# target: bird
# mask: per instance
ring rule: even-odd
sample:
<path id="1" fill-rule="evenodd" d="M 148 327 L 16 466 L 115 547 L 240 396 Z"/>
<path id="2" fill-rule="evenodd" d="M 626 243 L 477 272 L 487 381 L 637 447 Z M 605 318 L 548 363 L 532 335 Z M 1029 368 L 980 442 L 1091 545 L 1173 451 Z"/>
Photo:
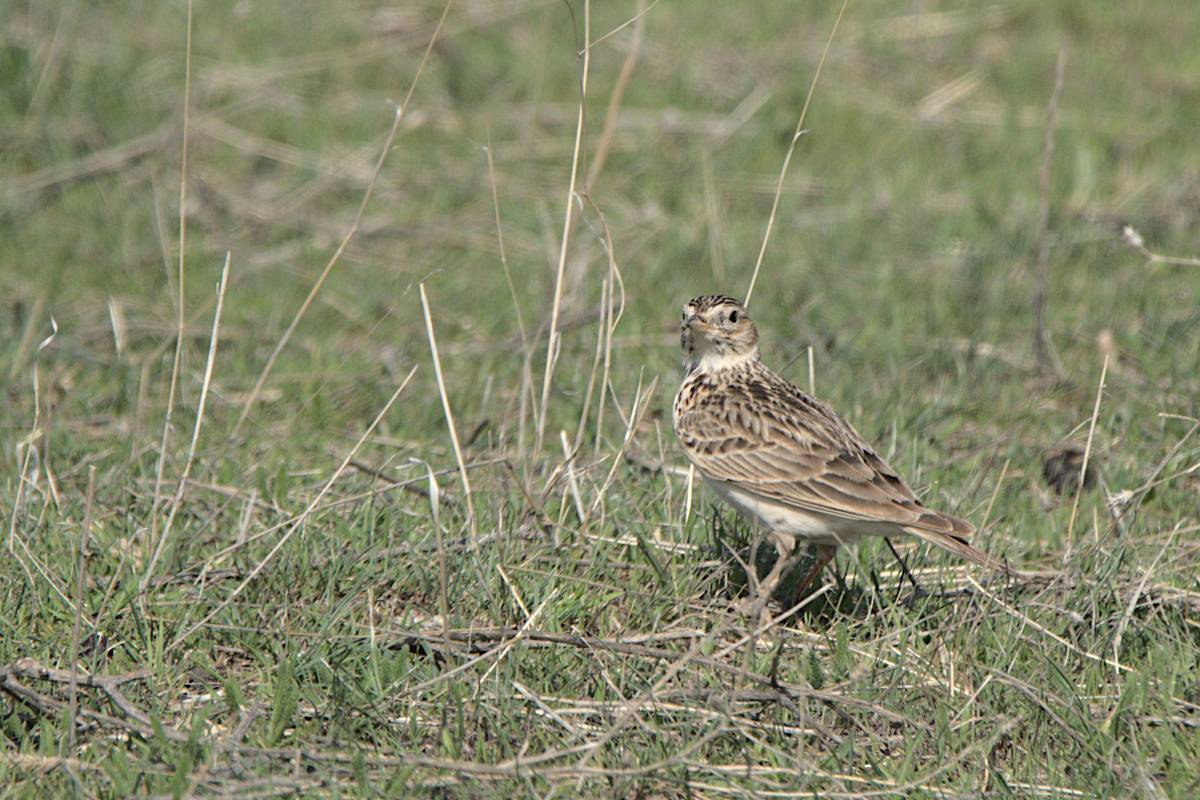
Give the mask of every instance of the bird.
<path id="1" fill-rule="evenodd" d="M 685 375 L 673 403 L 672 426 L 685 456 L 714 493 L 770 536 L 779 556 L 744 608 L 764 607 L 787 569 L 797 562 L 796 544 L 803 541 L 816 551 L 815 565 L 795 589 L 794 606 L 833 558 L 838 546 L 873 536 L 885 537 L 913 536 L 990 569 L 1012 574 L 1007 565 L 968 543 L 976 529 L 970 522 L 925 506 L 893 468 L 830 404 L 802 390 L 765 366 L 759 354 L 759 333 L 744 304 L 723 294 L 698 296 L 684 305 L 680 327 Z"/>

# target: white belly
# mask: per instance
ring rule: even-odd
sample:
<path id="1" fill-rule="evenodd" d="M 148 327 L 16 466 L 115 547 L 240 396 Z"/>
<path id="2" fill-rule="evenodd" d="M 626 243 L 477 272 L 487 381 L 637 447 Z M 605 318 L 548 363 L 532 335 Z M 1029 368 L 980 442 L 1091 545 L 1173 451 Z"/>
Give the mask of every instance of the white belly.
<path id="1" fill-rule="evenodd" d="M 897 526 L 887 523 L 855 520 L 796 509 L 747 493 L 727 483 L 705 479 L 706 483 L 725 501 L 754 523 L 768 530 L 781 539 L 790 540 L 789 549 L 793 546 L 796 538 L 817 544 L 851 544 L 864 536 L 877 535 L 891 535 L 899 532 Z"/>

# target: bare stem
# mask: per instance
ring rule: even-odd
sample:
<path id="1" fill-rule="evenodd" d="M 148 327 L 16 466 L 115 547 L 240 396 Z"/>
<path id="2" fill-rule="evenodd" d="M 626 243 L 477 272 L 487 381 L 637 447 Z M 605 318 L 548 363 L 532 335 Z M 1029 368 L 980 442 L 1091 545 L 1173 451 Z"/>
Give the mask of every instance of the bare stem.
<path id="1" fill-rule="evenodd" d="M 1160 254 L 1149 249 L 1146 245 L 1142 236 L 1130 225 L 1126 224 L 1122 227 L 1121 236 L 1122 240 L 1145 257 L 1148 264 L 1159 263 L 1180 266 L 1191 266 L 1200 267 L 1200 258 L 1179 257 Z"/>
<path id="2" fill-rule="evenodd" d="M 244 404 L 231 436 L 236 437 L 258 397 L 280 353 L 287 344 L 302 319 L 345 250 L 358 231 L 378 179 L 398 132 L 402 119 L 409 105 L 427 61 L 450 10 L 452 0 L 448 0 L 422 57 L 404 100 L 396 109 L 393 121 L 351 226 L 329 260 L 272 352 Z"/>
<path id="3" fill-rule="evenodd" d="M 174 520 L 181 505 L 183 496 L 194 460 L 205 414 L 206 404 L 213 372 L 219 339 L 220 324 L 231 261 L 231 253 L 227 252 L 220 279 L 217 288 L 217 299 L 210 339 L 209 348 L 193 432 L 183 471 L 180 477 L 170 510 L 161 535 L 158 539 L 152 556 L 148 563 L 140 584 L 140 591 L 145 591 L 158 561 L 165 549 Z"/>
<path id="4" fill-rule="evenodd" d="M 184 342 L 185 310 L 186 219 L 186 209 L 191 77 L 193 14 L 193 1 L 188 0 L 187 11 L 185 54 L 185 70 L 179 201 L 179 251 L 177 281 L 177 334 L 166 408 L 157 464 L 151 512 L 150 536 L 146 544 L 150 547 L 154 547 L 158 537 L 157 530 L 158 514 L 162 499 L 161 493 L 165 461 L 170 434 Z"/>
<path id="5" fill-rule="evenodd" d="M 746 292 L 745 305 L 748 307 L 761 267 L 776 217 L 785 179 L 797 142 L 805 132 L 803 125 L 824 64 L 833 40 L 850 0 L 844 0 L 835 20 L 818 62 L 795 130 L 784 159 L 778 178 L 771 210 L 750 283 Z"/>
<path id="6" fill-rule="evenodd" d="M 200 620 L 189 627 L 171 642 L 166 651 L 173 650 L 185 641 L 195 632 L 212 620 L 215 616 L 228 607 L 265 568 L 318 507 L 321 501 L 340 477 L 366 440 L 373 432 L 411 380 L 417 369 L 415 365 L 395 391 L 312 501 L 308 505 L 303 512 L 292 519 L 286 532 L 266 555 L 226 598 Z"/>
<path id="7" fill-rule="evenodd" d="M 1059 49 L 1056 63 L 1054 87 L 1046 111 L 1046 125 L 1043 158 L 1039 175 L 1039 190 L 1040 196 L 1037 235 L 1037 269 L 1035 290 L 1033 298 L 1034 328 L 1033 346 L 1036 366 L 1042 372 L 1048 371 L 1053 365 L 1050 345 L 1045 328 L 1045 303 L 1050 244 L 1048 235 L 1052 168 L 1054 153 L 1059 100 L 1062 92 L 1067 50 L 1063 42 Z"/>
<path id="8" fill-rule="evenodd" d="M 573 225 L 577 181 L 585 127 L 585 104 L 591 47 L 586 45 L 590 40 L 590 0 L 584 0 L 584 43 L 577 121 L 564 219 L 554 290 L 547 346 L 547 350 L 534 452 L 540 452 L 544 438 L 546 417 L 551 386 L 559 348 L 559 334 L 558 329 L 567 256 L 569 251 L 570 236 Z"/>
<path id="9" fill-rule="evenodd" d="M 1093 412 L 1090 421 L 1085 448 L 1081 465 L 1078 485 L 1082 488 L 1075 494 L 1068 526 L 1068 542 L 1073 542 L 1073 532 L 1076 519 L 1079 501 L 1082 491 L 1093 444 L 1094 434 L 1102 400 L 1109 360 L 1106 354 L 1102 366 L 1102 371 L 1097 389 Z"/>
<path id="10" fill-rule="evenodd" d="M 437 384 L 453 449 L 458 465 L 467 507 L 468 522 L 473 550 L 478 548 L 478 533 L 469 478 L 446 389 L 437 346 L 431 313 L 424 284 L 418 285 L 428 339 Z"/>
<path id="11" fill-rule="evenodd" d="M 83 598 L 86 581 L 87 554 L 92 520 L 96 467 L 91 464 L 88 471 L 88 481 L 77 565 L 77 576 L 75 598 L 75 617 L 72 631 L 70 669 L 68 730 L 67 735 L 68 749 L 74 748 L 77 707 L 78 658 L 83 608 Z"/>

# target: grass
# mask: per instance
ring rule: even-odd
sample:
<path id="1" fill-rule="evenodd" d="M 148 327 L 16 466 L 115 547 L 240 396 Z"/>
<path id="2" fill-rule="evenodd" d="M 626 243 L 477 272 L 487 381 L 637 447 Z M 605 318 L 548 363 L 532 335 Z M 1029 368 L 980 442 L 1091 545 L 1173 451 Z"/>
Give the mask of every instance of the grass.
<path id="1" fill-rule="evenodd" d="M 833 41 L 786 179 L 753 302 L 769 362 L 805 385 L 811 346 L 816 385 L 933 504 L 987 525 L 980 545 L 1030 574 L 1006 585 L 926 548 L 902 548 L 936 597 L 909 603 L 887 549 L 870 543 L 838 554 L 836 578 L 807 607 L 760 627 L 730 612 L 751 533 L 682 474 L 667 415 L 680 370 L 674 326 L 683 300 L 710 291 L 744 294 L 773 204 L 778 172 L 839 4 L 661 3 L 590 50 L 577 201 L 562 269 L 559 344 L 539 448 L 537 424 L 579 104 L 584 4 L 465 1 L 452 5 L 376 179 L 373 169 L 443 10 L 439 3 L 197 3 L 194 10 L 179 387 L 162 447 L 176 341 L 186 12 L 184 3 L 52 4 L 30 0 L 0 15 L 0 347 L 5 557 L 0 566 L 0 795 L 716 797 L 1193 797 L 1200 789 L 1200 521 L 1197 517 L 1200 332 L 1200 174 L 1193 165 L 1200 114 L 1200 14 L 1179 4 L 852 2 Z M 1057 368 L 1034 365 L 1033 312 L 1047 103 L 1061 42 L 1068 48 L 1048 186 L 1046 329 Z M 1053 448 L 1088 441 L 1097 486 L 1074 499 L 1048 488 L 1041 467 Z M 369 188 L 361 221 L 234 431 L 268 359 L 352 225 Z M 592 41 L 635 16 L 637 2 L 591 4 Z M 609 142 L 601 137 L 614 86 L 627 60 L 633 64 Z M 221 271 L 230 256 L 211 377 L 206 377 Z M 440 393 L 421 298 L 423 284 L 445 385 Z M 1120 223 L 1133 224 L 1148 250 L 1122 241 Z M 604 168 L 584 184 L 602 145 Z"/>

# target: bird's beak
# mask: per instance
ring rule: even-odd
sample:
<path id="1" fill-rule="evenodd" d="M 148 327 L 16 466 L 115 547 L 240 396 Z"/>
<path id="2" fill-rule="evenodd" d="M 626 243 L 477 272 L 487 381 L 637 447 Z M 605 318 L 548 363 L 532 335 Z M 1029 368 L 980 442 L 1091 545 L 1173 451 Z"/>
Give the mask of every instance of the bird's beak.
<path id="1" fill-rule="evenodd" d="M 687 317 L 681 324 L 681 328 L 688 329 L 694 328 L 702 325 L 702 321 L 699 316 L 694 314 Z"/>

